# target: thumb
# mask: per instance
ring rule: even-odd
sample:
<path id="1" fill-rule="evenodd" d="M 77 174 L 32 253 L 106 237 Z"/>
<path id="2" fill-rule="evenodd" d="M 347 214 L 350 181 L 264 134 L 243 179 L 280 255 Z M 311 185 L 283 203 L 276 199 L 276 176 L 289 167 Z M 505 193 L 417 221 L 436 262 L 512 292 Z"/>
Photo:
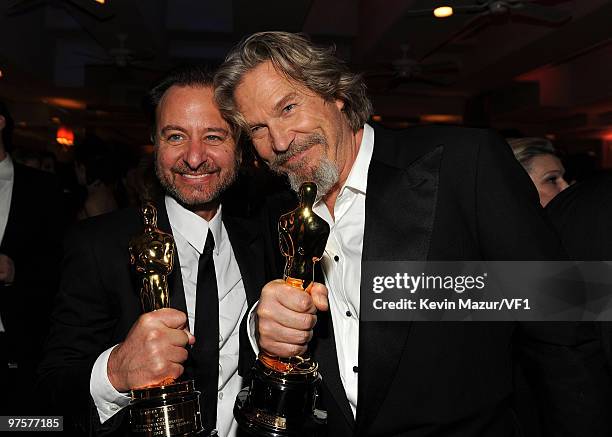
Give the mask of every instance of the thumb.
<path id="1" fill-rule="evenodd" d="M 318 311 L 326 311 L 329 309 L 328 296 L 328 291 L 325 285 L 318 283 L 314 282 L 311 289 L 310 293 L 314 304 Z"/>
<path id="2" fill-rule="evenodd" d="M 187 328 L 183 328 L 184 332 L 187 334 L 188 338 L 188 343 L 189 345 L 193 345 L 195 342 L 195 337 Z"/>

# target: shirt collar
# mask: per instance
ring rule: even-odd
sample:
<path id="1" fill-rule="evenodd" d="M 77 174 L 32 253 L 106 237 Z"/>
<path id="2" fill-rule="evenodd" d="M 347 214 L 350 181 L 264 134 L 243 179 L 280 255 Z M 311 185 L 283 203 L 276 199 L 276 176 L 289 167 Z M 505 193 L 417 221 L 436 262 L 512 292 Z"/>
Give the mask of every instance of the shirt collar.
<path id="1" fill-rule="evenodd" d="M 0 163 L 0 180 L 5 181 L 12 182 L 14 179 L 14 168 L 13 163 L 8 153 L 5 158 Z"/>
<path id="2" fill-rule="evenodd" d="M 221 206 L 220 204 L 215 215 L 210 221 L 207 221 L 193 212 L 180 205 L 173 197 L 165 195 L 165 203 L 169 219 L 173 231 L 180 233 L 195 250 L 202 254 L 209 229 L 211 230 L 215 243 L 214 253 L 218 255 L 222 240 L 222 231 Z"/>
<path id="3" fill-rule="evenodd" d="M 345 183 L 340 192 L 341 193 L 346 188 L 350 188 L 366 195 L 368 170 L 373 153 L 374 141 L 374 130 L 370 125 L 366 124 L 364 126 L 362 139 L 357 156 Z"/>

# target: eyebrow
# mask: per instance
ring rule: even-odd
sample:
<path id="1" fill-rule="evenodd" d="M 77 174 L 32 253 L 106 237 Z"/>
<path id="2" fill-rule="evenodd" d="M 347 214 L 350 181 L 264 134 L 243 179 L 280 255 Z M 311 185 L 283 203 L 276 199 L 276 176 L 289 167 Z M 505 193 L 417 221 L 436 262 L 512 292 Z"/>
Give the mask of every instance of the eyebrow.
<path id="1" fill-rule="evenodd" d="M 274 110 L 277 112 L 284 108 L 289 101 L 294 99 L 297 97 L 297 93 L 293 92 L 280 99 L 274 106 Z"/>
<path id="2" fill-rule="evenodd" d="M 188 133 L 187 132 L 183 127 L 176 125 L 166 125 L 161 129 L 161 133 L 164 133 L 168 131 L 176 130 L 184 133 Z M 216 132 L 224 134 L 224 135 L 228 135 L 229 133 L 230 132 L 226 129 L 221 127 L 209 127 L 205 129 L 205 132 Z"/>

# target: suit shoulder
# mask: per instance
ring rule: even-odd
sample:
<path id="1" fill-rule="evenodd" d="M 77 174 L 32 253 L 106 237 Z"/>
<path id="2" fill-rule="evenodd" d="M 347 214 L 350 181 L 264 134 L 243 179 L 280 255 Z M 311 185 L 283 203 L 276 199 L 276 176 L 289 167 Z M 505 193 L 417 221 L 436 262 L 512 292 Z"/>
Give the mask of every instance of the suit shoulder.
<path id="1" fill-rule="evenodd" d="M 433 151 L 440 146 L 444 155 L 475 162 L 475 155 L 482 144 L 505 144 L 498 134 L 491 130 L 451 126 L 417 126 L 400 130 L 391 130 L 377 127 L 375 131 L 375 142 L 374 159 L 384 162 L 392 166 L 399 166 L 408 165 Z"/>
<path id="2" fill-rule="evenodd" d="M 456 126 L 428 125 L 426 126 L 417 126 L 405 129 L 395 130 L 377 127 L 375 131 L 375 142 L 378 138 L 385 140 L 395 140 L 395 142 L 403 142 L 408 141 L 412 143 L 419 143 L 431 147 L 435 147 L 439 145 L 446 145 L 459 144 L 467 142 L 482 141 L 487 139 L 496 134 L 491 129 L 485 129 Z"/>
<path id="3" fill-rule="evenodd" d="M 138 210 L 132 207 L 130 207 L 97 216 L 85 219 L 75 224 L 67 233 L 67 241 L 84 238 L 93 239 L 98 243 L 102 243 L 118 239 L 125 240 L 136 234 L 142 227 L 142 222 Z"/>

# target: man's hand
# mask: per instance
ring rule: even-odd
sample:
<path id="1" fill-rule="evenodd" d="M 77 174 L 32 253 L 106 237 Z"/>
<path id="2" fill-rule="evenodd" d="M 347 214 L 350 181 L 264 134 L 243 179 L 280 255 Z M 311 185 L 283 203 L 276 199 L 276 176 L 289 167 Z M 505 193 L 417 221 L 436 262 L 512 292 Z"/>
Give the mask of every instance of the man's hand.
<path id="1" fill-rule="evenodd" d="M 14 283 L 15 273 L 15 268 L 13 260 L 5 254 L 0 254 L 0 283 L 9 284 Z"/>
<path id="2" fill-rule="evenodd" d="M 315 313 L 319 310 L 326 311 L 328 307 L 327 290 L 325 286 L 319 283 L 313 283 L 310 294 L 300 289 L 287 285 L 283 280 L 276 280 L 264 285 L 256 312 L 257 319 L 258 342 L 262 351 L 272 356 L 287 357 L 304 354 L 307 348 L 307 343 L 311 340 L 317 317 Z"/>
<path id="3" fill-rule="evenodd" d="M 107 369 L 109 380 L 118 392 L 122 392 L 158 384 L 165 380 L 176 379 L 185 371 L 182 364 L 188 357 L 188 352 L 185 346 L 194 344 L 196 338 L 186 330 L 187 317 L 183 312 L 170 308 L 166 308 L 141 315 L 131 328 L 125 340 L 113 349 L 109 357 Z"/>

